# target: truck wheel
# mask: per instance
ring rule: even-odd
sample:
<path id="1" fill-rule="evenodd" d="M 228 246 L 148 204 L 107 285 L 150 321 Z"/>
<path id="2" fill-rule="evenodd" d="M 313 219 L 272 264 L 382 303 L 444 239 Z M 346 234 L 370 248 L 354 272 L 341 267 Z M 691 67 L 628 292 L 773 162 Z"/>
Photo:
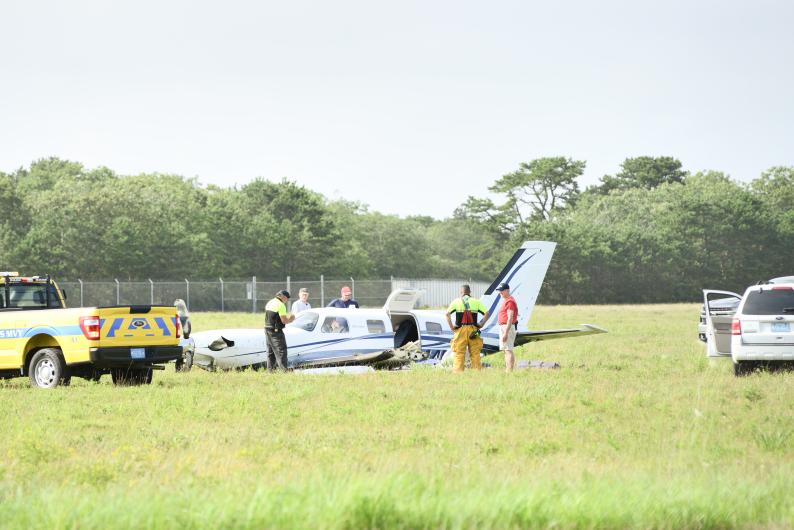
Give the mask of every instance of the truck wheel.
<path id="1" fill-rule="evenodd" d="M 153 371 L 150 367 L 146 367 L 142 368 L 113 368 L 111 371 L 112 380 L 115 385 L 122 386 L 137 386 L 145 384 L 151 384 L 152 381 Z"/>
<path id="2" fill-rule="evenodd" d="M 42 388 L 53 388 L 59 385 L 69 385 L 71 379 L 64 361 L 59 350 L 55 348 L 43 348 L 35 353 L 32 358 L 29 367 L 29 375 L 32 386 L 36 386 Z"/>

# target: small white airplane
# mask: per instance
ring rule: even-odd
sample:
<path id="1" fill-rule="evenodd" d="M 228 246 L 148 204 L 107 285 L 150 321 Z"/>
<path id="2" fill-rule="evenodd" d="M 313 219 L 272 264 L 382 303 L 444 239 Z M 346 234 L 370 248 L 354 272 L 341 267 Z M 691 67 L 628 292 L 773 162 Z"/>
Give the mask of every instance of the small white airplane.
<path id="1" fill-rule="evenodd" d="M 288 347 L 288 363 L 291 368 L 305 368 L 360 365 L 388 367 L 425 359 L 430 363 L 439 363 L 449 351 L 453 333 L 447 323 L 444 310 L 414 310 L 421 291 L 400 288 L 391 293 L 382 309 L 344 309 L 325 307 L 302 312 L 284 329 Z M 519 328 L 515 342 L 516 346 L 537 341 L 604 333 L 605 329 L 586 323 L 574 328 L 524 332 L 528 323 L 556 246 L 555 242 L 527 241 L 519 248 L 480 299 L 489 311 L 489 318 L 482 327 L 483 355 L 497 352 L 499 348 L 499 329 L 497 325 L 497 314 L 501 298 L 495 288 L 502 282 L 508 283 L 518 308 Z M 263 366 L 268 358 L 264 330 L 260 329 L 229 329 L 195 332 L 190 336 L 194 343 L 193 364 L 208 370 L 222 370 Z M 401 349 L 414 342 L 419 347 L 407 354 Z M 459 295 L 450 292 L 450 301 Z"/>

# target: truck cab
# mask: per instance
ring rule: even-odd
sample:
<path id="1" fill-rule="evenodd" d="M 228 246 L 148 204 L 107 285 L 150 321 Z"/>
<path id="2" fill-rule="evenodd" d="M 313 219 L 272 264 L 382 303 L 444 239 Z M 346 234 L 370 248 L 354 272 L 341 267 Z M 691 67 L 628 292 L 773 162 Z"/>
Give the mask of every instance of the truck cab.
<path id="1" fill-rule="evenodd" d="M 115 384 L 151 384 L 153 370 L 161 368 L 160 364 L 181 358 L 183 349 L 179 344 L 181 328 L 174 306 L 127 306 L 67 308 L 65 294 L 49 276 L 22 277 L 16 272 L 0 272 L 0 378 L 28 376 L 33 386 L 48 388 L 69 384 L 72 375 L 96 381 L 104 374 L 110 374 Z"/>
<path id="2" fill-rule="evenodd" d="M 64 295 L 54 282 L 47 277 L 42 278 L 37 276 L 26 278 L 21 277 L 15 272 L 0 272 L 0 310 L 7 311 L 14 310 L 57 309 L 66 307 Z"/>

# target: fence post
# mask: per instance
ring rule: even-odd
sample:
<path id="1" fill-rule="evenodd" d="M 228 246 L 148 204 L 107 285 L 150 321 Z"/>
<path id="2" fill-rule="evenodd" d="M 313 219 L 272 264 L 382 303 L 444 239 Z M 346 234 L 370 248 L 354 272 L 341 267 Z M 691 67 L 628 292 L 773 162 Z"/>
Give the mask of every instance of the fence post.
<path id="1" fill-rule="evenodd" d="M 149 278 L 148 280 L 150 284 L 150 304 L 153 305 L 154 305 L 154 282 Z"/>
<path id="2" fill-rule="evenodd" d="M 288 275 L 286 278 L 286 290 L 292 294 L 291 291 L 291 277 Z"/>
<path id="3" fill-rule="evenodd" d="M 118 279 L 115 279 L 116 287 L 116 305 L 121 305 L 120 302 L 120 284 Z"/>
<path id="4" fill-rule="evenodd" d="M 220 292 L 221 298 L 220 296 L 221 304 L 221 312 L 224 312 L 224 284 L 223 280 L 219 276 L 220 286 Z"/>
<path id="5" fill-rule="evenodd" d="M 190 294 L 189 283 L 188 279 L 185 279 L 186 285 L 186 300 L 185 300 L 188 311 L 190 310 Z"/>
<path id="6" fill-rule="evenodd" d="M 257 296 L 256 291 L 256 276 L 252 276 L 252 312 L 256 314 L 256 300 Z"/>
<path id="7" fill-rule="evenodd" d="M 355 281 L 352 276 L 351 278 L 350 276 L 351 282 L 351 298 L 355 299 Z"/>
<path id="8" fill-rule="evenodd" d="M 320 287 L 321 303 L 321 307 L 325 307 L 324 296 L 324 275 L 321 274 L 320 279 Z"/>
<path id="9" fill-rule="evenodd" d="M 82 280 L 78 278 L 78 281 L 80 285 L 80 307 L 84 307 L 83 303 L 83 282 Z"/>

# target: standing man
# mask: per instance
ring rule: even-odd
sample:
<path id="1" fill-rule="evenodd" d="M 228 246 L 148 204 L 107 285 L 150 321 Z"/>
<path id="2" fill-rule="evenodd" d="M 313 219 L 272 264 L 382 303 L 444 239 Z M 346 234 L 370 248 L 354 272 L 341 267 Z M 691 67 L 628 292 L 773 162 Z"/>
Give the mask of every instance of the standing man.
<path id="1" fill-rule="evenodd" d="M 328 307 L 344 308 L 348 308 L 352 307 L 359 308 L 359 304 L 356 300 L 352 298 L 352 291 L 349 286 L 345 286 L 340 290 L 341 297 L 333 300 L 328 304 Z"/>
<path id="2" fill-rule="evenodd" d="M 515 359 L 513 351 L 517 328 L 517 323 L 518 313 L 516 301 L 510 294 L 510 286 L 506 283 L 501 283 L 496 289 L 499 293 L 502 299 L 502 304 L 499 310 L 497 322 L 500 328 L 500 351 L 504 351 L 506 371 L 509 373 L 513 371 L 515 364 Z"/>
<path id="3" fill-rule="evenodd" d="M 265 332 L 268 351 L 267 368 L 270 373 L 275 370 L 277 364 L 279 371 L 287 371 L 288 367 L 287 354 L 287 344 L 283 329 L 285 325 L 294 320 L 294 314 L 287 314 L 286 305 L 290 297 L 289 291 L 281 290 L 276 294 L 274 298 L 267 303 L 265 310 Z"/>
<path id="4" fill-rule="evenodd" d="M 447 322 L 453 331 L 453 338 L 451 342 L 451 347 L 453 354 L 453 372 L 464 372 L 465 357 L 467 348 L 470 354 L 471 367 L 477 370 L 481 369 L 480 353 L 483 345 L 483 341 L 480 335 L 480 328 L 488 320 L 488 311 L 480 300 L 471 297 L 470 285 L 463 284 L 460 290 L 461 297 L 454 300 L 448 308 L 446 315 Z M 451 319 L 452 312 L 456 315 L 454 325 Z M 478 322 L 478 315 L 482 314 L 482 318 Z"/>
<path id="5" fill-rule="evenodd" d="M 305 288 L 301 288 L 299 291 L 299 300 L 296 300 L 292 305 L 291 312 L 295 315 L 303 311 L 311 309 L 311 306 L 308 302 L 309 295 L 309 291 Z"/>

